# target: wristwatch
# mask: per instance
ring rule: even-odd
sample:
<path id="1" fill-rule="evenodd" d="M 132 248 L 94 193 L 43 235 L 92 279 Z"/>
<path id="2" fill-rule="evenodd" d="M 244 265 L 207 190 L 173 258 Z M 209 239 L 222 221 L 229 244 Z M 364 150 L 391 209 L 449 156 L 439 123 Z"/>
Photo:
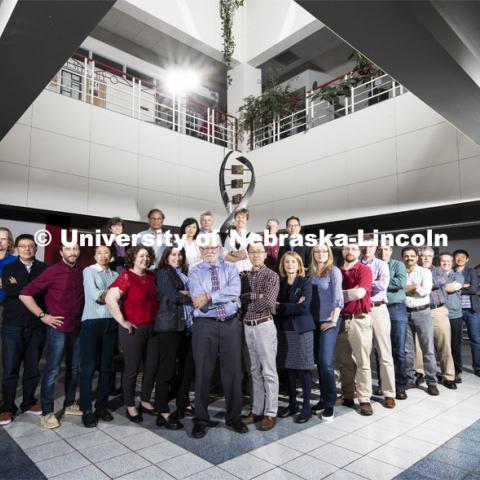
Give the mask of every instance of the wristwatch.
<path id="1" fill-rule="evenodd" d="M 42 311 L 38 316 L 39 319 L 43 319 L 45 316 L 46 315 L 45 312 Z"/>

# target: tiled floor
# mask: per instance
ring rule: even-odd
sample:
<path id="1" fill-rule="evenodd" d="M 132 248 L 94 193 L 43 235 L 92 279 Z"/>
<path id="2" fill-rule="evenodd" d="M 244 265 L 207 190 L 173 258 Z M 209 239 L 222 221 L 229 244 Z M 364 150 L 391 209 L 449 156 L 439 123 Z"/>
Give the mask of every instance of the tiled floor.
<path id="1" fill-rule="evenodd" d="M 440 387 L 440 397 L 429 397 L 423 389 L 408 390 L 409 398 L 392 410 L 385 409 L 380 403 L 374 403 L 374 416 L 364 418 L 351 409 L 338 406 L 336 419 L 327 425 L 315 418 L 304 425 L 295 425 L 291 419 L 282 420 L 271 432 L 260 432 L 251 427 L 249 434 L 239 435 L 224 427 L 219 413 L 220 426 L 210 430 L 203 440 L 190 438 L 191 423 L 186 420 L 187 431 L 172 432 L 157 428 L 152 417 L 146 416 L 143 425 L 132 424 L 122 415 L 123 409 L 117 410 L 113 423 L 100 423 L 97 429 L 84 429 L 78 416 L 63 418 L 61 428 L 51 431 L 42 430 L 36 417 L 22 415 L 0 432 L 0 479 L 39 479 L 44 478 L 89 480 L 114 478 L 147 480 L 154 479 L 262 479 L 360 479 L 385 480 L 397 477 L 403 479 L 479 479 L 480 447 L 480 411 L 480 378 L 464 373 L 464 382 L 456 392 Z M 223 406 L 219 401 L 212 410 L 213 414 Z"/>

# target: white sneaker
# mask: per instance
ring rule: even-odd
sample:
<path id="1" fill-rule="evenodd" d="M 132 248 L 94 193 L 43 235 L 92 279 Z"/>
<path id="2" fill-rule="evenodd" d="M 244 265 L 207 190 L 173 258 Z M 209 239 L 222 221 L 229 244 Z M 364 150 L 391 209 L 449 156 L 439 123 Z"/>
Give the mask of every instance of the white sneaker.
<path id="1" fill-rule="evenodd" d="M 58 428 L 60 425 L 60 423 L 53 412 L 48 414 L 43 416 L 41 416 L 40 424 L 45 428 L 50 429 Z"/>
<path id="2" fill-rule="evenodd" d="M 27 410 L 24 412 L 33 415 L 38 416 L 42 415 L 42 409 L 40 405 L 36 404 L 29 407 L 31 408 Z"/>
<path id="3" fill-rule="evenodd" d="M 78 404 L 75 403 L 65 408 L 64 413 L 65 415 L 80 416 L 82 415 L 82 412 L 79 407 Z"/>
<path id="4" fill-rule="evenodd" d="M 321 418 L 324 423 L 326 423 L 330 422 L 334 420 L 334 408 L 332 407 L 328 407 L 324 409 L 321 415 Z"/>

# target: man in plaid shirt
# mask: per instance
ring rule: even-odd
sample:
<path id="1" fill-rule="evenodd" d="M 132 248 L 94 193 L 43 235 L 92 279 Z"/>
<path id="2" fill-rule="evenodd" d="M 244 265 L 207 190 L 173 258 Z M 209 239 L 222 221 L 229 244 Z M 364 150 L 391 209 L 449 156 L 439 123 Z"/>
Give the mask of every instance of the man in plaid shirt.
<path id="1" fill-rule="evenodd" d="M 245 338 L 251 361 L 251 372 L 253 387 L 253 394 L 252 411 L 242 420 L 246 425 L 261 422 L 259 430 L 267 431 L 275 426 L 278 407 L 278 398 L 279 384 L 276 366 L 277 342 L 277 333 L 272 316 L 274 312 L 279 290 L 279 278 L 277 274 L 264 265 L 266 257 L 266 249 L 262 243 L 253 243 L 248 245 L 247 250 L 248 256 L 252 264 L 252 269 L 242 277 L 241 299 Z"/>

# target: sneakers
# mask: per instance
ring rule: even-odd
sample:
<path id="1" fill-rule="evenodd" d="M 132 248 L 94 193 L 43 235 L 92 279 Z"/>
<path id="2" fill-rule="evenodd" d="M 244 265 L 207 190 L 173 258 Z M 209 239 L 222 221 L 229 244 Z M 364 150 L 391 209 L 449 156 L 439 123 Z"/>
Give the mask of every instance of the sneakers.
<path id="1" fill-rule="evenodd" d="M 321 418 L 323 422 L 330 422 L 334 420 L 334 407 L 326 407 L 323 411 L 321 415 Z"/>
<path id="2" fill-rule="evenodd" d="M 33 404 L 29 409 L 24 412 L 30 414 L 37 416 L 40 416 L 42 413 L 42 409 L 40 405 L 37 404 Z"/>
<path id="3" fill-rule="evenodd" d="M 82 416 L 82 413 L 77 403 L 72 404 L 72 405 L 65 407 L 64 412 L 65 415 L 80 416 Z"/>
<path id="4" fill-rule="evenodd" d="M 438 389 L 436 385 L 428 385 L 427 389 L 427 393 L 432 396 L 438 396 L 439 394 L 439 393 Z"/>
<path id="5" fill-rule="evenodd" d="M 373 409 L 370 403 L 368 402 L 361 402 L 360 404 L 360 408 L 359 410 L 361 415 L 365 416 L 369 416 L 373 415 Z"/>
<path id="6" fill-rule="evenodd" d="M 10 424 L 13 420 L 14 415 L 10 412 L 4 412 L 0 413 L 0 426 L 4 426 Z"/>
<path id="7" fill-rule="evenodd" d="M 392 409 L 396 406 L 395 399 L 392 397 L 385 397 L 384 401 L 383 403 L 385 408 Z"/>
<path id="8" fill-rule="evenodd" d="M 56 417 L 54 413 L 49 413 L 49 414 L 41 416 L 41 422 L 40 420 L 41 425 L 45 428 L 50 429 L 58 428 L 60 425 L 60 423 Z"/>
<path id="9" fill-rule="evenodd" d="M 325 408 L 324 401 L 319 401 L 319 402 L 315 404 L 312 408 L 312 411 L 315 412 L 320 412 L 324 410 Z"/>

